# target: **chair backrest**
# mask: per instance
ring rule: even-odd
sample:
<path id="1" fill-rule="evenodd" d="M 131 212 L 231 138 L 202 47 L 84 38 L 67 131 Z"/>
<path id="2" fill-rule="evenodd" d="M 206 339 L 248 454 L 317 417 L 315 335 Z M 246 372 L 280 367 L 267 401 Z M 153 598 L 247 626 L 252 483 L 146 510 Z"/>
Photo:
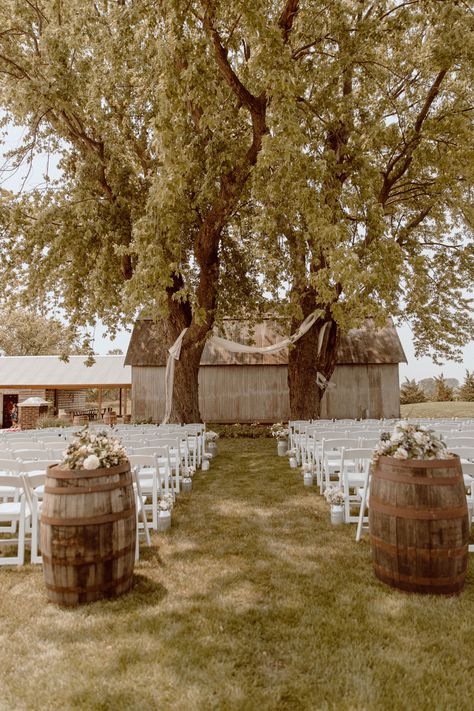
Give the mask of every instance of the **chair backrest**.
<path id="1" fill-rule="evenodd" d="M 358 446 L 359 442 L 358 438 L 352 439 L 345 438 L 339 438 L 323 439 L 324 451 L 326 452 L 343 448 L 347 447 L 348 445 L 354 447 L 354 448 Z"/>
<path id="2" fill-rule="evenodd" d="M 377 437 L 360 437 L 359 442 L 359 446 L 362 448 L 371 449 L 375 449 L 379 443 L 381 438 Z"/>
<path id="3" fill-rule="evenodd" d="M 462 469 L 462 471 L 464 475 L 468 475 L 472 477 L 474 477 L 474 462 L 463 462 L 461 463 Z"/>
<path id="4" fill-rule="evenodd" d="M 169 455 L 169 449 L 165 445 L 160 447 L 155 447 L 152 452 L 142 453 L 135 453 L 128 455 L 128 458 L 131 466 L 148 467 L 159 468 L 160 470 L 164 468 L 169 471 L 171 470 Z"/>
<path id="5" fill-rule="evenodd" d="M 11 498 L 15 498 L 18 493 L 23 493 L 25 485 L 22 476 L 19 474 L 12 474 L 10 475 L 0 474 L 0 487 L 5 487 L 12 490 L 11 493 Z M 16 488 L 16 492 L 12 491 Z M 10 499 L 10 494 L 8 494 L 8 495 Z"/>
<path id="6" fill-rule="evenodd" d="M 459 437 L 446 437 L 446 442 L 449 448 L 452 449 L 462 447 L 474 448 L 474 437 Z"/>
<path id="7" fill-rule="evenodd" d="M 22 474 L 33 472 L 41 472 L 46 473 L 48 466 L 50 466 L 58 463 L 59 459 L 43 459 L 45 460 L 40 460 L 21 462 L 19 464 L 19 470 Z"/>
<path id="8" fill-rule="evenodd" d="M 312 438 L 320 442 L 324 440 L 329 440 L 345 438 L 349 433 L 345 430 L 336 430 L 332 429 L 330 430 L 325 430 L 313 431 Z"/>
<path id="9" fill-rule="evenodd" d="M 343 457 L 344 461 L 350 460 L 353 461 L 371 460 L 373 455 L 373 451 L 371 448 L 353 447 L 345 447 L 343 451 Z"/>
<path id="10" fill-rule="evenodd" d="M 24 473 L 23 476 L 24 488 L 27 499 L 31 509 L 35 508 L 35 503 L 38 498 L 42 498 L 42 489 L 44 486 L 46 478 L 46 473 L 36 472 L 38 473 Z"/>
<path id="11" fill-rule="evenodd" d="M 474 447 L 452 447 L 448 445 L 448 449 L 454 454 L 458 455 L 462 461 L 464 459 L 466 460 L 470 460 L 474 459 Z"/>
<path id="12" fill-rule="evenodd" d="M 128 457 L 131 467 L 140 467 L 138 468 L 144 467 L 157 468 L 157 463 L 156 456 L 153 452 L 153 454 L 129 454 Z"/>
<path id="13" fill-rule="evenodd" d="M 18 450 L 14 453 L 16 458 L 22 461 L 31 461 L 43 459 L 50 458 L 49 452 L 45 449 L 26 449 Z"/>
<path id="14" fill-rule="evenodd" d="M 2 475 L 6 473 L 7 474 L 19 474 L 20 470 L 19 467 L 19 463 L 17 460 L 13 459 L 2 458 L 0 461 L 0 472 Z"/>

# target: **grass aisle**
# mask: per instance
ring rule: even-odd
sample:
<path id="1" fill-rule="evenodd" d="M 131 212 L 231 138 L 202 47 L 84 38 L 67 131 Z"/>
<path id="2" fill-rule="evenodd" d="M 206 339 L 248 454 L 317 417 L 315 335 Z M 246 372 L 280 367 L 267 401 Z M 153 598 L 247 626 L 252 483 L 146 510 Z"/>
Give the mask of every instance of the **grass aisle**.
<path id="1" fill-rule="evenodd" d="M 372 576 L 368 542 L 354 543 L 354 526 L 331 527 L 327 504 L 311 489 L 305 489 L 299 471 L 289 470 L 287 458 L 277 458 L 275 442 L 266 440 L 220 441 L 220 453 L 210 472 L 196 474 L 192 495 L 182 495 L 175 510 L 171 533 L 154 537 L 155 549 L 146 552 L 137 567 L 135 591 L 120 599 L 65 611 L 46 603 L 40 568 L 0 569 L 1 630 L 4 653 L 0 678 L 0 709 L 25 709 L 162 710 L 205 711 L 211 709 L 241 711 L 340 709 L 470 709 L 474 660 L 474 583 L 471 561 L 466 590 L 459 598 L 431 598 L 410 596 L 390 590 Z"/>

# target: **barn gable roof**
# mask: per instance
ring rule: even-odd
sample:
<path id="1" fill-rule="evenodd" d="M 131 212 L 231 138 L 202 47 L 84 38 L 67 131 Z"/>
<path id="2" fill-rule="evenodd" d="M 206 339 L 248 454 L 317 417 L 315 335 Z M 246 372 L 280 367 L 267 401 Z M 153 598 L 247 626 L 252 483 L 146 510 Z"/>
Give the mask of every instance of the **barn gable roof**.
<path id="1" fill-rule="evenodd" d="M 109 387 L 125 387 L 131 385 L 131 367 L 124 365 L 124 355 L 95 356 L 95 363 L 90 366 L 86 365 L 87 356 L 71 356 L 68 362 L 61 361 L 57 355 L 49 356 L 8 356 L 0 357 L 0 388 L 6 389 L 17 388 L 34 388 L 68 389 L 91 388 L 100 386 Z"/>
<path id="2" fill-rule="evenodd" d="M 368 319 L 362 327 L 350 331 L 342 336 L 337 357 L 337 364 L 396 364 L 407 360 L 392 320 L 388 318 L 385 328 L 375 328 L 372 320 Z M 163 328 L 161 323 L 144 318 L 136 321 L 124 364 L 136 366 L 165 366 L 167 357 L 167 350 L 163 336 Z M 216 335 L 222 335 L 231 340 L 242 343 L 248 343 L 250 335 L 252 345 L 263 346 L 274 344 L 284 338 L 280 324 L 273 319 L 266 319 L 251 328 L 246 321 L 235 319 L 225 319 L 223 328 L 219 331 L 215 330 Z M 286 365 L 288 361 L 288 349 L 272 354 L 243 354 L 231 353 L 207 341 L 201 359 L 201 366 L 218 365 Z"/>

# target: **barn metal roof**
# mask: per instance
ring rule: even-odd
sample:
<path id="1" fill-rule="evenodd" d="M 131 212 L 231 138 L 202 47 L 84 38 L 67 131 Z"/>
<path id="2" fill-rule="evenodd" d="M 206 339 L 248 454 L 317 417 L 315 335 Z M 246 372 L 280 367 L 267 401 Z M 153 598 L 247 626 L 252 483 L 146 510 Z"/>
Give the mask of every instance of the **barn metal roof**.
<path id="1" fill-rule="evenodd" d="M 376 328 L 372 320 L 368 318 L 364 325 L 341 336 L 337 357 L 337 363 L 350 365 L 363 364 L 394 364 L 407 361 L 393 321 L 389 318 L 384 328 Z M 167 353 L 165 328 L 163 322 L 155 322 L 150 319 L 142 318 L 135 323 L 125 362 L 134 366 L 162 366 L 166 364 Z M 245 320 L 225 319 L 222 331 L 216 334 L 241 343 L 247 343 L 250 334 L 253 345 L 266 346 L 282 340 L 285 336 L 282 330 L 282 324 L 273 319 L 264 319 L 261 323 L 251 326 Z M 200 366 L 217 365 L 284 365 L 288 363 L 288 349 L 272 354 L 232 353 L 207 341 L 201 359 Z"/>
<path id="2" fill-rule="evenodd" d="M 27 388 L 77 389 L 99 387 L 125 387 L 131 385 L 131 367 L 124 364 L 125 357 L 121 355 L 95 356 L 95 363 L 90 367 L 85 365 L 86 356 L 71 356 L 68 363 L 61 361 L 58 356 L 10 356 L 0 357 L 0 389 Z"/>

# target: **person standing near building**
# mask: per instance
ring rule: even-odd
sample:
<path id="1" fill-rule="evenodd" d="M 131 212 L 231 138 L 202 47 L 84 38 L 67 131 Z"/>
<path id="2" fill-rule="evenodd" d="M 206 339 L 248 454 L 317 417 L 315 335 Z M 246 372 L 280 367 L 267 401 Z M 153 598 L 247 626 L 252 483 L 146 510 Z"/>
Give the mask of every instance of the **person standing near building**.
<path id="1" fill-rule="evenodd" d="M 19 417 L 18 408 L 17 404 L 13 403 L 10 413 L 11 423 L 12 421 L 12 427 L 16 428 L 18 427 L 18 423 Z"/>

